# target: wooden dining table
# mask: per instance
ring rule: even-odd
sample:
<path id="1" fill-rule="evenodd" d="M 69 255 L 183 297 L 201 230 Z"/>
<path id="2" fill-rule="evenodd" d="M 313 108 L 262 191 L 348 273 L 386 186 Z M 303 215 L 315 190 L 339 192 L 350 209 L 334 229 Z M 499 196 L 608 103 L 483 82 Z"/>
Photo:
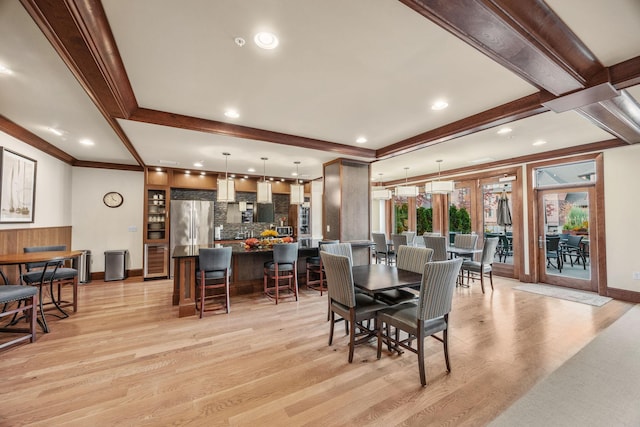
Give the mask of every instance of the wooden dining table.
<path id="1" fill-rule="evenodd" d="M 372 295 L 378 292 L 397 288 L 408 287 L 420 287 L 422 279 L 422 274 L 407 270 L 400 269 L 395 266 L 391 266 L 384 264 L 366 264 L 352 267 L 354 286 Z"/>

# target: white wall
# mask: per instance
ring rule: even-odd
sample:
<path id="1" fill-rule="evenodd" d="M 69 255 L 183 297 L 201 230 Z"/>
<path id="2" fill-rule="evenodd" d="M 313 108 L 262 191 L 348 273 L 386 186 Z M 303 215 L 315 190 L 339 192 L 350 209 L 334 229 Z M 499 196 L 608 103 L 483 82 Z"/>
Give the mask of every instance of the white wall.
<path id="1" fill-rule="evenodd" d="M 72 225 L 71 208 L 71 184 L 72 170 L 71 166 L 52 157 L 39 150 L 16 139 L 0 131 L 0 145 L 17 153 L 36 160 L 36 181 L 35 192 L 36 198 L 34 207 L 35 211 L 34 223 L 0 224 L 0 229 L 13 229 L 67 226 Z"/>
<path id="2" fill-rule="evenodd" d="M 607 277 L 608 287 L 640 292 L 640 280 L 633 280 L 632 276 L 633 272 L 640 272 L 640 252 L 637 247 L 640 240 L 640 144 L 609 150 L 604 153 L 606 246 L 607 258 Z"/>
<path id="3" fill-rule="evenodd" d="M 92 253 L 91 272 L 104 272 L 104 250 L 129 250 L 129 261 L 126 269 L 141 269 L 143 265 L 143 218 L 144 174 L 139 172 L 73 167 L 72 190 L 73 197 L 72 208 L 72 243 L 73 249 L 89 249 Z M 119 208 L 108 208 L 102 201 L 104 194 L 110 191 L 117 191 L 123 195 L 124 202 Z"/>
<path id="4" fill-rule="evenodd" d="M 323 185 L 323 181 L 319 180 L 311 181 L 311 233 L 313 239 L 322 239 L 323 237 L 322 223 Z"/>

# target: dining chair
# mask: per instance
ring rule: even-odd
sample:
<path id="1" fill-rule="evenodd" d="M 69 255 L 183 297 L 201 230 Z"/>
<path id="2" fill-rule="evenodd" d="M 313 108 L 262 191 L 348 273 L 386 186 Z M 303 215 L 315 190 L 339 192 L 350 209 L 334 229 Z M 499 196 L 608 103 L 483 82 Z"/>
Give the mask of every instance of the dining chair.
<path id="1" fill-rule="evenodd" d="M 465 270 L 467 274 L 467 283 L 470 285 L 471 275 L 479 276 L 482 293 L 485 294 L 484 283 L 484 278 L 486 274 L 488 274 L 492 291 L 494 288 L 492 278 L 492 265 L 494 260 L 494 256 L 499 242 L 499 237 L 490 237 L 484 239 L 483 249 L 480 261 L 464 260 L 461 269 L 463 278 Z"/>
<path id="2" fill-rule="evenodd" d="M 222 247 L 220 248 L 203 248 L 199 249 L 198 268 L 196 275 L 196 282 L 197 288 L 196 295 L 196 309 L 199 303 L 200 318 L 202 318 L 205 311 L 211 311 L 225 309 L 226 314 L 230 312 L 230 283 L 231 269 L 232 247 Z M 216 301 L 224 297 L 224 303 L 210 304 L 207 308 L 207 302 Z M 224 292 L 215 291 L 222 288 Z"/>
<path id="3" fill-rule="evenodd" d="M 467 249 L 475 249 L 477 244 L 478 236 L 477 234 L 455 234 L 454 241 L 454 245 L 456 248 Z M 473 254 L 465 255 L 467 254 L 461 254 L 460 257 L 464 258 L 473 259 Z"/>
<path id="4" fill-rule="evenodd" d="M 447 259 L 447 250 L 446 237 L 442 236 L 423 236 L 425 247 L 433 250 L 432 261 L 443 261 Z"/>
<path id="5" fill-rule="evenodd" d="M 433 249 L 420 247 L 402 246 L 398 249 L 397 256 L 396 267 L 402 270 L 406 270 L 422 274 L 424 269 L 424 265 L 431 260 L 433 253 Z M 392 289 L 376 293 L 375 297 L 389 305 L 394 305 L 406 302 L 411 301 L 417 298 L 417 294 L 405 289 Z"/>
<path id="6" fill-rule="evenodd" d="M 77 312 L 77 279 L 78 273 L 77 269 L 71 268 L 65 266 L 66 259 L 60 259 L 55 262 L 56 265 L 49 265 L 48 273 L 43 276 L 42 271 L 45 266 L 46 262 L 27 263 L 25 266 L 27 271 L 22 276 L 23 281 L 28 285 L 39 286 L 49 284 L 51 302 L 45 304 L 42 299 L 42 293 L 40 293 L 40 306 L 51 304 L 61 313 L 58 317 L 66 318 L 69 314 L 63 309 L 69 307 L 73 307 L 73 312 Z M 59 251 L 67 251 L 66 245 L 51 245 L 49 246 L 27 247 L 23 248 L 24 253 Z M 72 301 L 62 300 L 62 286 L 72 286 Z M 58 288 L 54 294 L 54 286 Z M 44 278 L 44 283 L 38 282 Z M 54 272 L 52 277 L 49 272 Z"/>
<path id="7" fill-rule="evenodd" d="M 334 255 L 338 255 L 347 256 L 353 265 L 353 260 L 352 247 L 350 243 L 338 243 L 336 244 L 332 244 L 323 246 L 322 251 L 327 252 Z M 328 302 L 327 321 L 331 320 L 330 319 L 330 299 L 328 296 Z"/>
<path id="8" fill-rule="evenodd" d="M 305 261 L 306 263 L 305 271 L 306 269 L 306 286 L 310 289 L 319 290 L 321 297 L 326 289 L 326 280 L 325 278 L 320 255 L 317 256 L 307 257 Z M 321 251 L 325 245 L 335 244 L 339 243 L 339 240 L 325 240 L 318 242 L 318 251 Z"/>
<path id="9" fill-rule="evenodd" d="M 502 234 L 498 235 L 499 240 L 499 244 L 497 250 L 497 252 L 499 257 L 499 261 L 504 263 L 508 257 L 513 255 L 513 250 L 512 237 Z"/>
<path id="10" fill-rule="evenodd" d="M 293 296 L 297 302 L 298 300 L 297 259 L 298 259 L 298 242 L 293 243 L 273 244 L 273 260 L 265 263 L 264 268 L 263 282 L 264 286 L 264 294 L 268 297 L 275 300 L 277 305 L 280 298 L 280 291 L 287 291 L 288 296 Z M 287 285 L 280 285 L 283 279 L 287 279 Z M 270 280 L 274 282 L 273 286 L 267 286 Z"/>
<path id="11" fill-rule="evenodd" d="M 397 258 L 397 253 L 400 246 L 408 246 L 408 239 L 407 235 L 403 234 L 393 234 L 391 235 L 391 239 L 393 246 L 393 250 L 395 253 Z M 397 259 L 396 257 L 396 261 L 397 263 Z"/>
<path id="12" fill-rule="evenodd" d="M 2 271 L 0 271 L 0 275 L 4 283 L 0 287 L 0 304 L 3 308 L 0 312 L 0 318 L 10 316 L 12 316 L 14 320 L 18 314 L 24 315 L 28 322 L 28 328 L 18 327 L 12 327 L 13 321 L 8 325 L 0 327 L 0 332 L 9 333 L 13 338 L 0 344 L 0 349 L 28 340 L 32 343 L 36 341 L 37 308 L 38 306 L 38 290 L 35 286 L 17 285 L 10 285 Z M 19 336 L 14 336 L 19 333 Z"/>
<path id="13" fill-rule="evenodd" d="M 565 242 L 561 245 L 561 249 L 563 258 L 563 263 L 565 262 L 565 258 L 568 257 L 572 268 L 574 264 L 574 258 L 576 264 L 580 264 L 582 260 L 583 269 L 587 270 L 586 269 L 586 258 L 584 255 L 582 248 L 582 241 L 584 236 L 580 235 L 568 235 Z"/>
<path id="14" fill-rule="evenodd" d="M 415 244 L 416 231 L 406 231 L 401 234 L 403 234 L 407 236 L 407 245 L 410 246 L 414 246 Z"/>
<path id="15" fill-rule="evenodd" d="M 557 268 L 560 273 L 562 272 L 563 261 L 560 244 L 560 236 L 546 236 L 546 248 L 547 268 L 552 267 Z M 555 260 L 555 265 L 553 264 L 553 260 Z"/>
<path id="16" fill-rule="evenodd" d="M 389 249 L 389 246 L 386 237 L 385 233 L 372 233 L 372 238 L 375 245 L 375 249 L 376 263 L 380 263 L 381 261 L 389 265 L 393 264 L 395 256 L 395 252 Z"/>
<path id="17" fill-rule="evenodd" d="M 447 371 L 451 372 L 448 349 L 448 336 L 449 316 L 452 306 L 452 300 L 457 278 L 463 261 L 461 257 L 450 260 L 426 263 L 424 267 L 418 302 L 408 302 L 380 310 L 377 315 L 378 329 L 378 339 L 377 358 L 380 360 L 383 340 L 395 351 L 400 347 L 417 354 L 420 379 L 422 386 L 426 386 L 426 378 L 424 362 L 424 355 L 425 338 L 430 336 L 443 343 L 445 360 Z M 405 332 L 408 336 L 404 339 L 400 339 L 389 332 L 391 327 Z M 444 333 L 441 338 L 435 334 L 440 332 Z M 416 348 L 411 344 L 416 341 Z"/>
<path id="18" fill-rule="evenodd" d="M 376 313 L 387 305 L 363 293 L 356 293 L 354 286 L 351 259 L 347 256 L 335 255 L 323 250 L 320 254 L 325 267 L 330 305 L 330 326 L 329 347 L 332 344 L 336 314 L 345 320 L 348 329 L 349 339 L 349 351 L 348 362 L 352 364 L 355 345 L 368 341 L 370 337 L 375 335 L 377 327 Z M 373 330 L 362 323 L 373 320 Z M 356 329 L 360 330 L 357 334 Z"/>

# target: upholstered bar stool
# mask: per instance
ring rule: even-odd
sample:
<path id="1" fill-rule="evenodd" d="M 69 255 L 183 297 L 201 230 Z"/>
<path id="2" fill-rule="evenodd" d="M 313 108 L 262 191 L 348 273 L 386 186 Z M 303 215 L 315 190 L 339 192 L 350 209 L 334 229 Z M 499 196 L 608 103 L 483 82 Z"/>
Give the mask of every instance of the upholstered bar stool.
<path id="1" fill-rule="evenodd" d="M 264 264 L 264 294 L 268 297 L 274 299 L 277 305 L 282 291 L 286 292 L 287 296 L 293 296 L 297 302 L 298 298 L 297 262 L 298 256 L 298 243 L 291 243 L 277 244 L 273 245 L 273 260 L 269 261 Z M 286 285 L 281 284 L 281 280 L 288 280 Z M 273 286 L 269 286 L 269 281 L 273 281 Z"/>
<path id="2" fill-rule="evenodd" d="M 202 318 L 205 311 L 210 311 L 224 309 L 228 314 L 230 311 L 230 292 L 229 288 L 230 284 L 232 248 L 228 247 L 220 248 L 203 248 L 199 250 L 198 269 L 196 273 L 196 283 L 198 287 L 196 302 L 196 308 L 199 303 L 200 318 Z M 214 301 L 224 298 L 224 302 L 220 303 Z M 224 289 L 223 293 L 215 289 Z"/>
<path id="3" fill-rule="evenodd" d="M 306 284 L 308 288 L 321 291 L 320 292 L 321 297 L 326 290 L 326 280 L 322 265 L 321 257 L 319 255 L 312 257 L 306 257 Z M 318 242 L 318 252 L 322 251 L 325 245 L 335 244 L 339 243 L 339 240 L 326 240 Z"/>

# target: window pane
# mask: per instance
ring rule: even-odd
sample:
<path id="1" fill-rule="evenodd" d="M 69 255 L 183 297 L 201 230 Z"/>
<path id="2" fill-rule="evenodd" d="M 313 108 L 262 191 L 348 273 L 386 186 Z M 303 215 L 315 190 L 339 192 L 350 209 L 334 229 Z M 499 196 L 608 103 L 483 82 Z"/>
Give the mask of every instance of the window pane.
<path id="1" fill-rule="evenodd" d="M 541 188 L 572 184 L 577 185 L 583 185 L 587 183 L 594 183 L 596 180 L 595 165 L 595 161 L 591 160 L 590 161 L 565 164 L 547 167 L 537 168 L 535 171 L 535 184 L 537 188 Z"/>

